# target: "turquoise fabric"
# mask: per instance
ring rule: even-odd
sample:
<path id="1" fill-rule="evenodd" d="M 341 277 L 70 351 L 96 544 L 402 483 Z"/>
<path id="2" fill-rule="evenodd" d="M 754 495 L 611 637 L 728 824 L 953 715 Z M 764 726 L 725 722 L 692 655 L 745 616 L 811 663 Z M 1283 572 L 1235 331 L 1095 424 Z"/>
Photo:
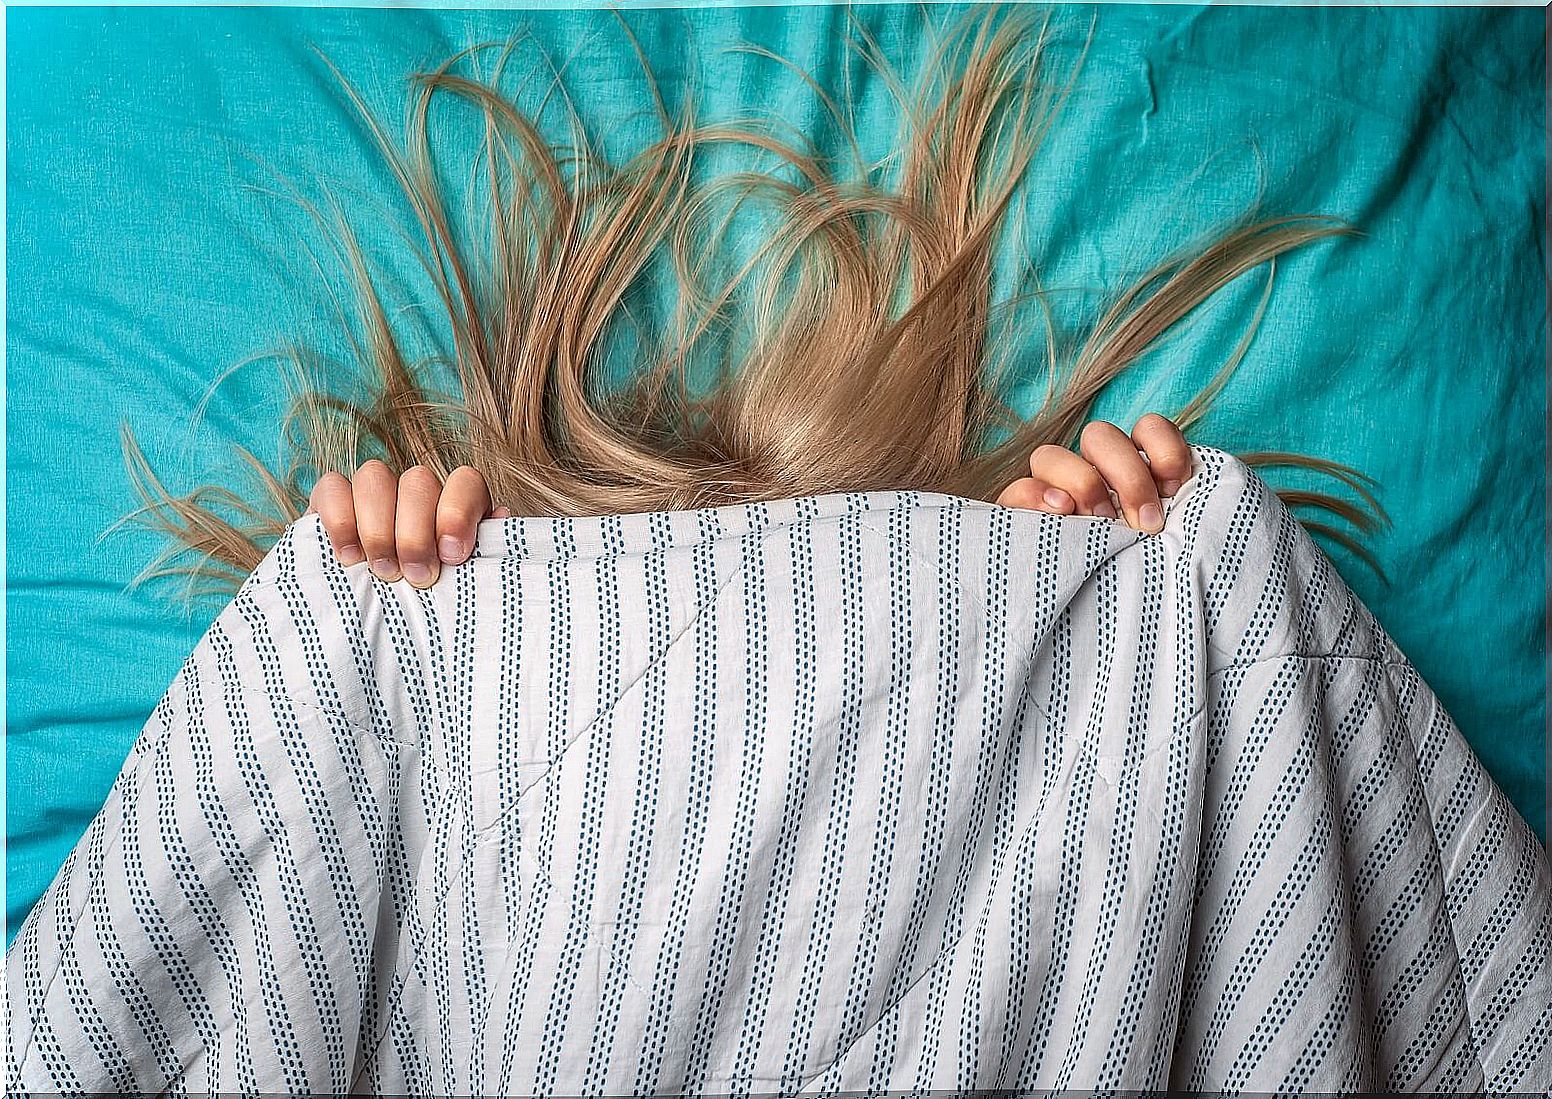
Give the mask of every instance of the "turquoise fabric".
<path id="1" fill-rule="evenodd" d="M 311 44 L 321 47 L 396 126 L 409 73 L 473 42 L 531 30 L 511 69 L 530 105 L 549 79 L 538 50 L 561 64 L 577 108 L 617 150 L 656 132 L 626 23 L 674 102 L 693 77 L 706 116 L 756 105 L 807 129 L 823 123 L 813 96 L 770 60 L 725 49 L 745 40 L 774 49 L 860 96 L 868 152 L 882 156 L 891 133 L 882 86 L 842 48 L 847 15 L 834 7 L 759 7 L 601 11 L 12 8 L 8 18 L 7 919 L 13 932 L 98 808 L 136 733 L 218 607 L 185 618 L 166 598 L 174 585 L 122 590 L 159 546 L 136 526 L 95 539 L 133 504 L 118 445 L 118 422 L 129 420 L 169 487 L 182 492 L 207 479 L 243 485 L 230 443 L 275 459 L 282 388 L 262 364 L 235 371 L 191 428 L 196 403 L 220 371 L 294 336 L 329 346 L 332 307 L 311 266 L 306 216 L 262 189 L 293 179 L 313 198 L 326 179 L 371 227 L 366 243 L 412 286 L 424 286 L 398 233 L 412 218 Z M 1231 450 L 1290 449 L 1346 461 L 1374 475 L 1396 524 L 1369 542 L 1392 580 L 1388 587 L 1341 546 L 1322 544 L 1441 697 L 1490 771 L 1538 832 L 1545 829 L 1544 550 L 1543 18 L 1537 10 L 1120 7 L 1057 8 L 1057 59 L 1071 59 L 1092 25 L 1092 48 L 1020 202 L 1026 241 L 1068 322 L 1094 309 L 1097 295 L 1244 208 L 1265 176 L 1268 209 L 1344 214 L 1367 235 L 1310 247 L 1280 263 L 1264 323 L 1240 371 L 1192 438 Z M 1145 409 L 1176 410 L 1226 359 L 1259 301 L 1265 271 L 1240 279 L 1102 397 L 1098 415 L 1128 424 Z M 908 69 L 927 46 L 917 5 L 855 8 L 893 61 Z M 1269 470 L 1274 484 L 1327 484 Z"/>

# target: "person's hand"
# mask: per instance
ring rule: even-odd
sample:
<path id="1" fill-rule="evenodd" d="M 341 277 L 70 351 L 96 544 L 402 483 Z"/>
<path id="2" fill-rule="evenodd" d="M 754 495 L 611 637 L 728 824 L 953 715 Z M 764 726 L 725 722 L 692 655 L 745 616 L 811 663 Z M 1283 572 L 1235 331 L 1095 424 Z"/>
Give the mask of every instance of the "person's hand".
<path id="1" fill-rule="evenodd" d="M 441 564 L 454 565 L 467 560 L 473 548 L 477 523 L 483 518 L 504 518 L 512 514 L 505 506 L 493 509 L 484 477 L 470 465 L 456 468 L 443 486 L 426 466 L 415 466 L 396 477 L 385 463 L 375 459 L 365 462 L 350 480 L 338 472 L 326 472 L 312 488 L 307 513 L 318 512 L 337 557 L 347 566 L 369 560 L 371 572 L 388 582 L 404 577 L 416 588 L 428 588 L 438 580 Z"/>
<path id="2" fill-rule="evenodd" d="M 1192 474 L 1192 457 L 1183 435 L 1173 422 L 1158 413 L 1148 413 L 1138 420 L 1130 436 L 1108 421 L 1093 421 L 1086 425 L 1080 437 L 1080 454 L 1052 444 L 1041 446 L 1030 455 L 1030 476 L 1013 481 L 996 499 L 998 505 L 1035 509 L 1054 514 L 1094 515 L 1117 519 L 1117 502 L 1129 526 L 1153 534 L 1163 528 L 1161 497 L 1172 497 Z"/>

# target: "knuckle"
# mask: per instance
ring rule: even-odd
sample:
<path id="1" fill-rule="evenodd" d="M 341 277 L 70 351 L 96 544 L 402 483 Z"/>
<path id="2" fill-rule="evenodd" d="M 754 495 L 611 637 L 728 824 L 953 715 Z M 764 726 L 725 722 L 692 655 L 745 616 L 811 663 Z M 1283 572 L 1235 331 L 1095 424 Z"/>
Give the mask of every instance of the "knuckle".
<path id="1" fill-rule="evenodd" d="M 434 472 L 427 466 L 418 464 L 404 471 L 399 477 L 399 482 L 402 487 L 412 487 L 418 489 L 433 487 L 440 488 L 440 483 Z"/>
<path id="2" fill-rule="evenodd" d="M 399 491 L 403 497 L 419 502 L 436 500 L 442 491 L 442 487 L 434 472 L 427 467 L 418 465 L 405 471 L 398 480 Z"/>
<path id="3" fill-rule="evenodd" d="M 1150 464 L 1148 468 L 1149 479 L 1156 481 L 1166 479 L 1181 480 L 1190 474 L 1191 466 L 1191 457 L 1188 449 L 1150 454 Z"/>
<path id="4" fill-rule="evenodd" d="M 1107 437 L 1117 430 L 1114 425 L 1107 421 L 1101 420 L 1093 420 L 1086 424 L 1082 430 L 1080 437 L 1084 442 L 1094 442 Z"/>
<path id="5" fill-rule="evenodd" d="M 448 505 L 462 511 L 478 510 L 484 498 L 489 496 L 482 476 L 472 467 L 465 466 L 453 471 L 446 484 L 443 499 Z"/>
<path id="6" fill-rule="evenodd" d="M 466 531 L 476 525 L 485 514 L 477 501 L 463 500 L 450 500 L 446 496 L 438 506 L 437 525 L 446 532 L 453 533 Z"/>
<path id="7" fill-rule="evenodd" d="M 1129 469 L 1124 472 L 1111 477 L 1110 484 L 1121 497 L 1129 502 L 1143 502 L 1153 497 L 1154 493 L 1152 478 L 1146 473 Z"/>
<path id="8" fill-rule="evenodd" d="M 1086 430 L 1080 441 L 1079 454 L 1091 463 L 1099 463 L 1112 448 L 1113 437 L 1106 431 L 1102 429 Z"/>
<path id="9" fill-rule="evenodd" d="M 1047 443 L 1035 448 L 1030 457 L 1030 464 L 1032 468 L 1039 467 L 1052 467 L 1061 462 L 1072 452 L 1056 444 Z"/>
<path id="10" fill-rule="evenodd" d="M 1076 471 L 1067 483 L 1059 486 L 1087 506 L 1108 500 L 1108 488 L 1105 479 L 1097 470 L 1090 466 L 1086 470 Z"/>
<path id="11" fill-rule="evenodd" d="M 429 564 L 436 559 L 436 552 L 432 540 L 421 533 L 417 533 L 399 537 L 396 544 L 398 555 L 401 561 L 419 562 Z"/>
<path id="12" fill-rule="evenodd" d="M 360 543 L 366 556 L 373 560 L 383 558 L 396 559 L 397 553 L 396 545 L 392 536 L 385 536 L 381 533 L 376 531 L 360 530 Z"/>
<path id="13" fill-rule="evenodd" d="M 309 495 L 310 505 L 320 512 L 336 513 L 341 510 L 337 505 L 343 501 L 349 499 L 350 493 L 349 483 L 341 478 L 336 481 L 321 479 L 315 484 Z"/>
<path id="14" fill-rule="evenodd" d="M 1186 459 L 1189 452 L 1183 434 L 1174 422 L 1156 413 L 1150 413 L 1138 422 L 1135 433 L 1140 439 L 1144 440 L 1151 459 L 1172 463 L 1177 463 Z"/>

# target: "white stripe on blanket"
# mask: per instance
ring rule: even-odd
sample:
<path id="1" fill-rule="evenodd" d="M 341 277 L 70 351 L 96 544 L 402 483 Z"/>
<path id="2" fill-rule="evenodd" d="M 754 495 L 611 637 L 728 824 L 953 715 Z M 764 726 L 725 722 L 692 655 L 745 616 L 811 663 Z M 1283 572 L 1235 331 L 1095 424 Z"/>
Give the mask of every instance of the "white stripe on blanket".
<path id="1" fill-rule="evenodd" d="M 670 513 L 482 522 L 475 557 L 425 592 L 337 564 L 316 514 L 295 522 L 205 634 L 146 725 L 105 805 L 7 953 L 10 1082 L 32 1090 L 461 1093 L 822 1092 L 867 1089 L 1060 1088 L 1543 1090 L 1552 1085 L 1552 888 L 1546 856 L 1414 669 L 1268 487 L 1228 454 L 1196 447 L 1196 470 L 1155 537 L 1102 518 L 1056 517 L 928 493 L 878 491 Z"/>

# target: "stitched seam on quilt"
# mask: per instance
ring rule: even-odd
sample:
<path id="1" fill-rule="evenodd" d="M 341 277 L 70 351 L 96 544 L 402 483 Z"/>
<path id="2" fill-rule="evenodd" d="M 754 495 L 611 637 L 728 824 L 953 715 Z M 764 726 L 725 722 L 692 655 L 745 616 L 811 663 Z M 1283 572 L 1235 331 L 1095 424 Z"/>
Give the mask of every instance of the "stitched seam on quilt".
<path id="1" fill-rule="evenodd" d="M 298 707 L 335 718 L 359 735 L 396 748 L 422 753 L 425 765 L 440 772 L 435 760 L 417 743 L 399 740 L 383 734 L 364 724 L 354 717 L 340 710 L 318 704 L 283 691 L 279 696 L 268 690 L 248 684 L 223 684 L 219 685 L 224 689 L 234 686 L 241 690 L 262 696 L 272 701 L 278 698 Z"/>
<path id="2" fill-rule="evenodd" d="M 567 753 L 599 724 L 615 712 L 623 699 L 657 667 L 667 660 L 705 615 L 708 609 L 714 607 L 734 581 L 745 572 L 745 565 L 740 561 L 717 586 L 706 603 L 697 605 L 694 612 L 657 657 L 649 661 L 630 682 L 622 687 L 608 704 L 603 706 L 561 746 L 560 751 L 552 758 L 547 759 L 547 767 L 525 787 L 520 790 L 514 802 L 486 825 L 474 833 L 477 842 L 505 823 L 508 818 L 521 807 L 523 798 L 538 785 L 560 764 Z"/>
<path id="3" fill-rule="evenodd" d="M 740 561 L 718 585 L 707 603 L 698 605 L 694 614 L 657 659 L 649 662 L 646 668 L 607 706 L 602 708 L 587 724 L 577 731 L 562 749 L 562 755 L 617 706 L 620 699 L 645 677 L 649 669 L 661 663 L 701 618 L 709 607 L 715 606 L 731 583 L 744 572 L 744 565 Z M 351 1085 L 353 1091 L 374 1061 L 392 1026 L 399 997 L 395 997 L 394 1003 L 386 1013 L 382 1028 L 369 1045 L 363 1046 L 359 1054 L 361 1065 Z M 484 828 L 473 831 L 468 844 L 461 850 L 459 868 L 474 852 L 523 803 L 520 794 L 519 799 Z M 522 940 L 514 939 L 504 953 L 497 980 L 492 986 L 480 1016 L 487 1018 L 499 990 L 499 973 L 504 973 L 511 959 L 512 948 Z M 411 969 L 423 954 L 431 933 L 430 929 L 412 946 Z M 457 876 L 450 874 L 448 885 L 437 899 L 436 908 L 439 913 L 445 910 L 448 896 Z M 558 755 L 545 773 L 549 773 L 560 759 Z M 530 790 L 540 782 L 542 776 L 529 785 Z M 400 984 L 401 993 L 409 978 L 406 972 L 406 980 Z"/>
<path id="4" fill-rule="evenodd" d="M 1473 1059 L 1478 1067 L 1481 1079 L 1479 1086 L 1486 1089 L 1488 1075 L 1482 1056 L 1482 1048 L 1476 1033 L 1476 1025 L 1472 1013 L 1471 990 L 1462 966 L 1460 944 L 1456 933 L 1455 916 L 1450 903 L 1449 882 L 1440 847 L 1440 838 L 1431 800 L 1425 790 L 1421 799 L 1433 840 L 1433 854 L 1438 867 L 1442 900 L 1447 918 L 1451 945 L 1454 951 L 1454 970 L 1462 986 L 1462 1011 L 1465 1021 Z M 1419 783 L 1424 782 L 1417 756 L 1417 746 L 1409 723 L 1402 737 L 1409 751 L 1411 766 L 1417 774 Z M 1441 706 L 1438 699 L 1429 691 L 1430 713 Z M 1394 694 L 1399 695 L 1394 679 L 1387 673 L 1386 678 Z M 1399 664 L 1404 662 L 1386 662 L 1390 664 Z M 1424 685 L 1418 676 L 1419 685 Z"/>
<path id="5" fill-rule="evenodd" d="M 1289 651 L 1268 655 L 1251 660 L 1233 661 L 1208 671 L 1208 678 L 1229 671 L 1254 667 L 1261 664 L 1292 659 L 1319 660 L 1345 660 L 1364 661 L 1391 666 L 1405 665 L 1409 661 L 1365 654 L 1323 653 L 1306 653 L 1295 651 Z"/>
<path id="6" fill-rule="evenodd" d="M 931 558 L 918 547 L 915 540 L 908 536 L 903 540 L 907 552 L 932 571 L 940 580 L 944 578 L 942 562 Z M 963 580 L 955 576 L 952 581 L 972 603 L 984 619 L 987 613 L 984 601 L 979 593 L 965 584 Z M 857 526 L 870 531 L 887 542 L 892 537 L 889 533 L 862 518 L 873 513 L 867 512 L 856 513 Z M 888 509 L 892 511 L 899 509 Z"/>

